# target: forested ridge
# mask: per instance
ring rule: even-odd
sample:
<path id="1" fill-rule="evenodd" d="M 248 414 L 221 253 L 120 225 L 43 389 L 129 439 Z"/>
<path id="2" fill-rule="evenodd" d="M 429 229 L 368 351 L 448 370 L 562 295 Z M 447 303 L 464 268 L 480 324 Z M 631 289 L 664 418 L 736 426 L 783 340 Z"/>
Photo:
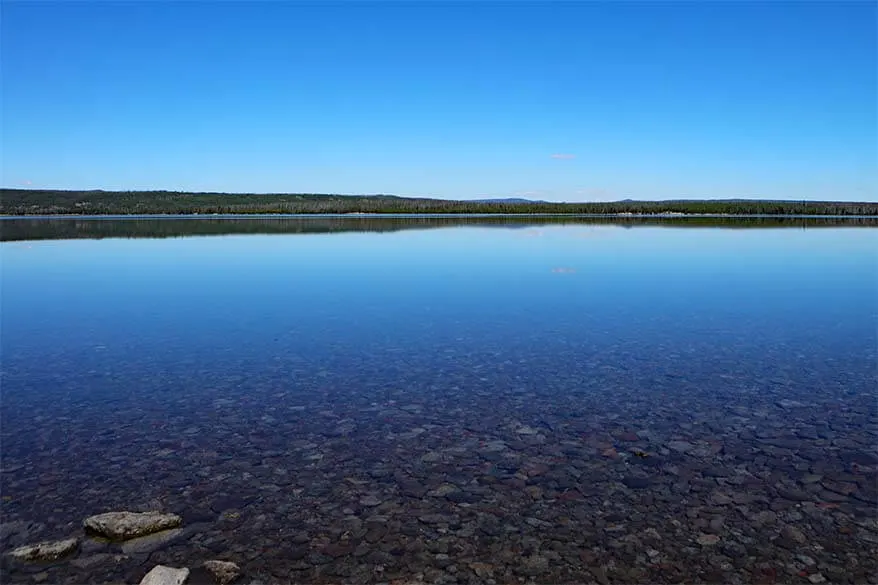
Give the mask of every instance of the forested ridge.
<path id="1" fill-rule="evenodd" d="M 199 214 L 254 214 L 401 213 L 405 214 L 438 213 L 456 214 L 477 213 L 620 214 L 665 214 L 669 213 L 755 215 L 878 215 L 878 202 L 838 202 L 747 200 L 688 200 L 593 202 L 571 203 L 490 201 L 486 202 L 400 197 L 388 195 L 262 194 L 199 193 L 163 191 L 85 191 L 2 189 L 0 193 L 0 215 L 52 215 L 63 214 L 86 215 Z"/>

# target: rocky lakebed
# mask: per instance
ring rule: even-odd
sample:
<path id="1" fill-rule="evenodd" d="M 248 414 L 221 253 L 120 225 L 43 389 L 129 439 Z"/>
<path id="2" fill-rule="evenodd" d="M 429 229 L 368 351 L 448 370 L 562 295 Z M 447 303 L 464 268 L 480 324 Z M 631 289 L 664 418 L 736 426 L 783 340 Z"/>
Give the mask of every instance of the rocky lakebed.
<path id="1" fill-rule="evenodd" d="M 255 378 L 195 368 L 142 379 L 138 391 L 122 392 L 112 371 L 86 374 L 110 381 L 93 384 L 93 394 L 64 391 L 86 384 L 80 377 L 55 377 L 56 391 L 37 397 L 4 396 L 2 480 L 2 581 L 9 584 L 100 585 L 187 583 L 295 584 L 581 584 L 688 583 L 759 584 L 878 583 L 878 428 L 873 379 L 840 371 L 863 372 L 862 363 L 769 367 L 757 375 L 730 349 L 725 363 L 715 354 L 712 369 L 683 371 L 609 358 L 588 366 L 600 376 L 547 375 L 533 380 L 535 356 L 499 361 L 490 371 L 478 355 L 437 372 L 436 363 L 407 362 L 404 371 L 375 370 L 374 359 L 343 368 L 302 365 L 299 385 L 289 385 L 286 365 Z M 180 391 L 189 384 L 200 384 L 197 392 Z"/>

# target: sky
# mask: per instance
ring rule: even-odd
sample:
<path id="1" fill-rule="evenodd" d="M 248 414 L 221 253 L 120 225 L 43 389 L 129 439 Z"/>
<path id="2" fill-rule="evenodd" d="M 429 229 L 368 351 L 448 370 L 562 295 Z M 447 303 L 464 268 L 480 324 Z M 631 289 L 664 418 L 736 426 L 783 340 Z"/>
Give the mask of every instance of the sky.
<path id="1" fill-rule="evenodd" d="M 5 187 L 84 189 L 162 189 L 191 191 L 386 194 L 464 199 L 515 197 L 560 201 L 734 197 L 878 201 L 878 3 L 869 1 L 649 2 L 402 1 L 368 2 L 193 1 L 49 2 L 3 0 L 0 6 L 0 123 L 0 183 Z"/>

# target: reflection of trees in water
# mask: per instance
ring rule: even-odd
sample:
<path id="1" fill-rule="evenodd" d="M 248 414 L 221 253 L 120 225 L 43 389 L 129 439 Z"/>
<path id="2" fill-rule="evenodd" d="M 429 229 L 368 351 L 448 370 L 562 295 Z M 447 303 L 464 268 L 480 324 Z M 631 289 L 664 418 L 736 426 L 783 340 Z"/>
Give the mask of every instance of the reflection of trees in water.
<path id="1" fill-rule="evenodd" d="M 54 239 L 155 238 L 234 234 L 308 234 L 354 232 L 392 232 L 404 230 L 461 227 L 521 228 L 558 225 L 638 227 L 643 226 L 690 227 L 759 228 L 878 227 L 878 218 L 751 217 L 743 218 L 721 217 L 614 217 L 528 216 L 411 216 L 407 217 L 379 216 L 318 216 L 312 217 L 254 218 L 123 218 L 115 219 L 45 218 L 12 219 L 0 220 L 0 241 Z"/>

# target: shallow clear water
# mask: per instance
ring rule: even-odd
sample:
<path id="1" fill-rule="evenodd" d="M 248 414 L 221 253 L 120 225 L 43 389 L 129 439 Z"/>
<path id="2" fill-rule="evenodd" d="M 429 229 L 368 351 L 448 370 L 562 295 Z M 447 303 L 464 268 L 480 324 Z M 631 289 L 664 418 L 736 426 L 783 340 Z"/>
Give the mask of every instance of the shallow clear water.
<path id="1" fill-rule="evenodd" d="M 334 219 L 332 231 L 311 230 L 298 219 L 293 233 L 4 241 L 2 247 L 2 475 L 4 548 L 81 533 L 82 518 L 109 510 L 161 509 L 182 514 L 190 532 L 155 550 L 82 562 L 120 547 L 89 542 L 71 559 L 40 567 L 5 563 L 9 582 L 30 582 L 34 572 L 46 571 L 52 583 L 135 581 L 156 563 L 194 567 L 210 557 L 238 561 L 246 582 L 366 583 L 413 579 L 439 583 L 756 582 L 871 582 L 878 567 L 876 361 L 878 354 L 878 230 L 872 227 L 730 229 L 647 224 L 445 222 L 437 230 L 409 222 L 375 231 L 357 220 Z M 102 220 L 117 235 L 147 235 L 124 221 Z M 154 220 L 147 231 L 164 230 L 173 220 Z M 65 226 L 64 238 L 95 227 Z"/>

